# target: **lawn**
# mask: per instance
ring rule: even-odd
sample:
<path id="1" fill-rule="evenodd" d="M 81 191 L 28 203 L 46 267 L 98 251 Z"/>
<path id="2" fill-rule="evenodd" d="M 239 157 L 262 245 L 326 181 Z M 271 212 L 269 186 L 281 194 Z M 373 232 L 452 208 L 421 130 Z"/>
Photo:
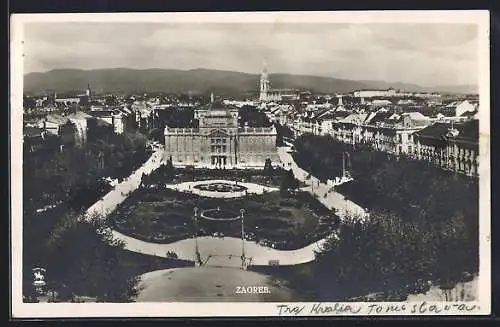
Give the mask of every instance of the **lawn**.
<path id="1" fill-rule="evenodd" d="M 193 208 L 198 207 L 200 212 L 218 207 L 236 216 L 240 214 L 240 208 L 245 210 L 244 226 L 247 239 L 273 244 L 276 249 L 294 249 L 302 247 L 326 236 L 338 225 L 338 218 L 330 211 L 323 206 L 307 192 L 298 192 L 293 195 L 284 195 L 279 192 L 272 192 L 259 195 L 250 195 L 242 198 L 224 199 L 205 198 L 192 194 L 184 193 L 157 187 L 155 188 L 141 188 L 134 192 L 110 217 L 116 229 L 125 234 L 151 242 L 168 243 L 191 237 L 195 230 L 193 216 Z M 197 230 L 198 236 L 212 235 L 216 232 L 221 232 L 226 236 L 240 237 L 241 233 L 241 221 L 210 221 L 198 217 Z"/>

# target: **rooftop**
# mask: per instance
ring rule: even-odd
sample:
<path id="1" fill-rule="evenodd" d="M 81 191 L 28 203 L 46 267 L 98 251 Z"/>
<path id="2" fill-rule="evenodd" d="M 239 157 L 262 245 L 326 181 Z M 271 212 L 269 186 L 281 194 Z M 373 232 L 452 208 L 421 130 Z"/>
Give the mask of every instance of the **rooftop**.
<path id="1" fill-rule="evenodd" d="M 472 120 L 467 122 L 459 123 L 453 123 L 455 124 L 437 122 L 432 125 L 427 127 L 416 133 L 419 138 L 440 139 L 450 139 L 460 141 L 465 141 L 478 143 L 479 139 L 479 120 Z M 449 131 L 452 127 L 458 131 L 458 135 L 454 136 L 447 135 Z"/>
<path id="2" fill-rule="evenodd" d="M 475 116 L 478 112 L 477 108 L 476 110 L 472 111 L 467 111 L 462 114 L 461 117 L 471 117 Z"/>

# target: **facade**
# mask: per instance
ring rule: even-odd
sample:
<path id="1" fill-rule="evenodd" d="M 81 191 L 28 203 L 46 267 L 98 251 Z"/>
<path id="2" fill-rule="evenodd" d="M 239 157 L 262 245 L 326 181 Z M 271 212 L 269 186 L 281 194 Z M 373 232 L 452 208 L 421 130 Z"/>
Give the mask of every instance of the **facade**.
<path id="1" fill-rule="evenodd" d="M 291 119 L 293 116 L 294 111 L 295 113 L 295 109 L 292 105 L 286 104 L 281 104 L 273 107 L 266 111 L 266 114 L 270 121 L 274 122 L 278 122 L 280 125 L 291 124 L 292 124 L 293 121 Z"/>
<path id="2" fill-rule="evenodd" d="M 132 115 L 132 112 L 126 108 L 120 107 L 121 108 L 116 108 L 112 110 L 100 110 L 90 111 L 90 115 L 94 117 L 98 118 L 108 123 L 113 126 L 114 134 L 121 134 L 125 132 L 125 131 L 129 129 L 129 124 L 136 122 L 136 114 Z"/>
<path id="3" fill-rule="evenodd" d="M 417 112 L 405 113 L 400 115 L 389 112 L 377 112 L 368 114 L 352 114 L 342 119 L 337 120 L 332 123 L 333 129 L 331 134 L 335 139 L 353 146 L 363 144 L 368 145 L 374 149 L 395 155 L 405 155 L 414 159 L 428 162 L 441 168 L 470 176 L 478 176 L 479 156 L 479 124 L 477 119 L 470 119 L 465 122 L 434 122 L 427 117 Z"/>
<path id="4" fill-rule="evenodd" d="M 199 119 L 199 128 L 173 128 L 165 127 L 165 160 L 171 158 L 174 165 L 181 166 L 189 166 L 215 168 L 238 168 L 263 167 L 267 158 L 274 162 L 278 160 L 276 145 L 276 130 L 274 126 L 269 128 L 259 127 L 238 127 L 238 114 L 224 107 L 220 108 L 214 106 Z"/>
<path id="5" fill-rule="evenodd" d="M 87 131 L 87 120 L 92 117 L 92 116 L 80 111 L 71 114 L 65 115 L 53 114 L 49 115 L 43 120 L 39 122 L 38 127 L 42 128 L 48 133 L 54 135 L 59 136 L 63 133 L 68 135 L 68 122 L 74 125 L 75 129 L 74 133 L 75 141 L 75 146 L 82 146 L 86 142 L 88 134 Z M 65 131 L 61 132 L 61 127 L 65 125 Z"/>
<path id="6" fill-rule="evenodd" d="M 390 89 L 386 90 L 362 90 L 354 91 L 354 97 L 359 98 L 383 97 L 392 97 L 396 96 L 397 93 L 395 89 Z"/>
<path id="7" fill-rule="evenodd" d="M 417 159 L 422 160 L 438 166 L 444 169 L 471 176 L 478 176 L 479 160 L 479 120 L 471 120 L 466 122 L 453 124 L 447 123 L 436 123 L 414 134 L 415 149 L 413 155 Z"/>
<path id="8" fill-rule="evenodd" d="M 78 97 L 74 97 L 76 98 L 56 98 L 54 103 L 61 104 L 68 106 L 72 104 L 79 104 L 81 99 Z"/>
<path id="9" fill-rule="evenodd" d="M 200 120 L 209 113 L 211 112 L 211 109 L 213 105 L 213 101 L 209 104 L 197 107 L 194 111 L 194 119 Z M 240 109 L 235 106 L 231 105 L 228 105 L 224 107 L 228 110 L 232 116 L 236 115 L 237 117 L 239 110 Z"/>
<path id="10" fill-rule="evenodd" d="M 76 140 L 75 142 L 77 146 L 81 146 L 82 145 L 86 142 L 88 134 L 87 131 L 87 120 L 92 117 L 92 116 L 80 111 L 78 111 L 74 113 L 67 116 L 68 120 L 74 124 L 76 128 Z"/>
<path id="11" fill-rule="evenodd" d="M 125 120 L 126 120 L 123 113 L 119 112 L 120 113 L 114 113 L 112 117 L 113 127 L 114 125 L 114 130 L 116 134 L 121 134 L 125 131 L 125 127 L 126 123 Z"/>
<path id="12" fill-rule="evenodd" d="M 413 134 L 431 124 L 430 120 L 419 113 L 405 113 L 401 115 L 383 110 L 376 112 L 359 114 L 353 113 L 344 118 L 333 122 L 333 132 L 331 135 L 342 142 L 354 145 L 361 144 L 366 144 L 377 150 L 389 153 L 396 155 L 409 154 L 413 152 L 415 148 L 413 141 Z"/>
<path id="13" fill-rule="evenodd" d="M 299 93 L 297 90 L 291 89 L 272 89 L 268 91 L 264 101 L 274 102 L 289 101 L 294 101 L 299 99 Z"/>
<path id="14" fill-rule="evenodd" d="M 412 97 L 424 99 L 439 98 L 441 95 L 437 93 L 419 92 L 408 92 L 392 89 L 394 88 L 390 88 L 386 90 L 375 90 L 377 89 L 369 90 L 358 90 L 353 92 L 354 97 L 359 98 L 387 97 Z"/>

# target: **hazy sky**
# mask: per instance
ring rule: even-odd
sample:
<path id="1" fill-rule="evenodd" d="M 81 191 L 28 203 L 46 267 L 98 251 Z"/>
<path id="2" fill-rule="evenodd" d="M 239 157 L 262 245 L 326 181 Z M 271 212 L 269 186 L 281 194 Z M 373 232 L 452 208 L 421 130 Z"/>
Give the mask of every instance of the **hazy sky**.
<path id="1" fill-rule="evenodd" d="M 263 60 L 267 60 L 269 73 L 281 73 L 304 74 L 363 80 L 378 80 L 413 83 L 430 86 L 436 85 L 477 84 L 477 29 L 476 25 L 440 24 L 280 24 L 191 23 L 178 24 L 136 23 L 34 23 L 25 25 L 25 72 L 40 72 L 58 68 L 76 68 L 85 69 L 122 67 L 129 68 L 167 68 L 182 69 L 205 68 L 257 73 L 261 72 Z"/>

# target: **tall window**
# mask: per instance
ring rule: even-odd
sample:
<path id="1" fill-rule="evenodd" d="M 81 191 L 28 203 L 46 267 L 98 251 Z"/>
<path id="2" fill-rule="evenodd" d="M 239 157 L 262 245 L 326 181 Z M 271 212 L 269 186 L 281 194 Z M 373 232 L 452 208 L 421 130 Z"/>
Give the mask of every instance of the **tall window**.
<path id="1" fill-rule="evenodd" d="M 227 151 L 226 139 L 212 139 L 211 142 L 211 152 L 214 153 L 223 153 Z"/>
<path id="2" fill-rule="evenodd" d="M 225 144 L 227 143 L 227 139 L 225 138 L 211 138 L 211 144 Z"/>

